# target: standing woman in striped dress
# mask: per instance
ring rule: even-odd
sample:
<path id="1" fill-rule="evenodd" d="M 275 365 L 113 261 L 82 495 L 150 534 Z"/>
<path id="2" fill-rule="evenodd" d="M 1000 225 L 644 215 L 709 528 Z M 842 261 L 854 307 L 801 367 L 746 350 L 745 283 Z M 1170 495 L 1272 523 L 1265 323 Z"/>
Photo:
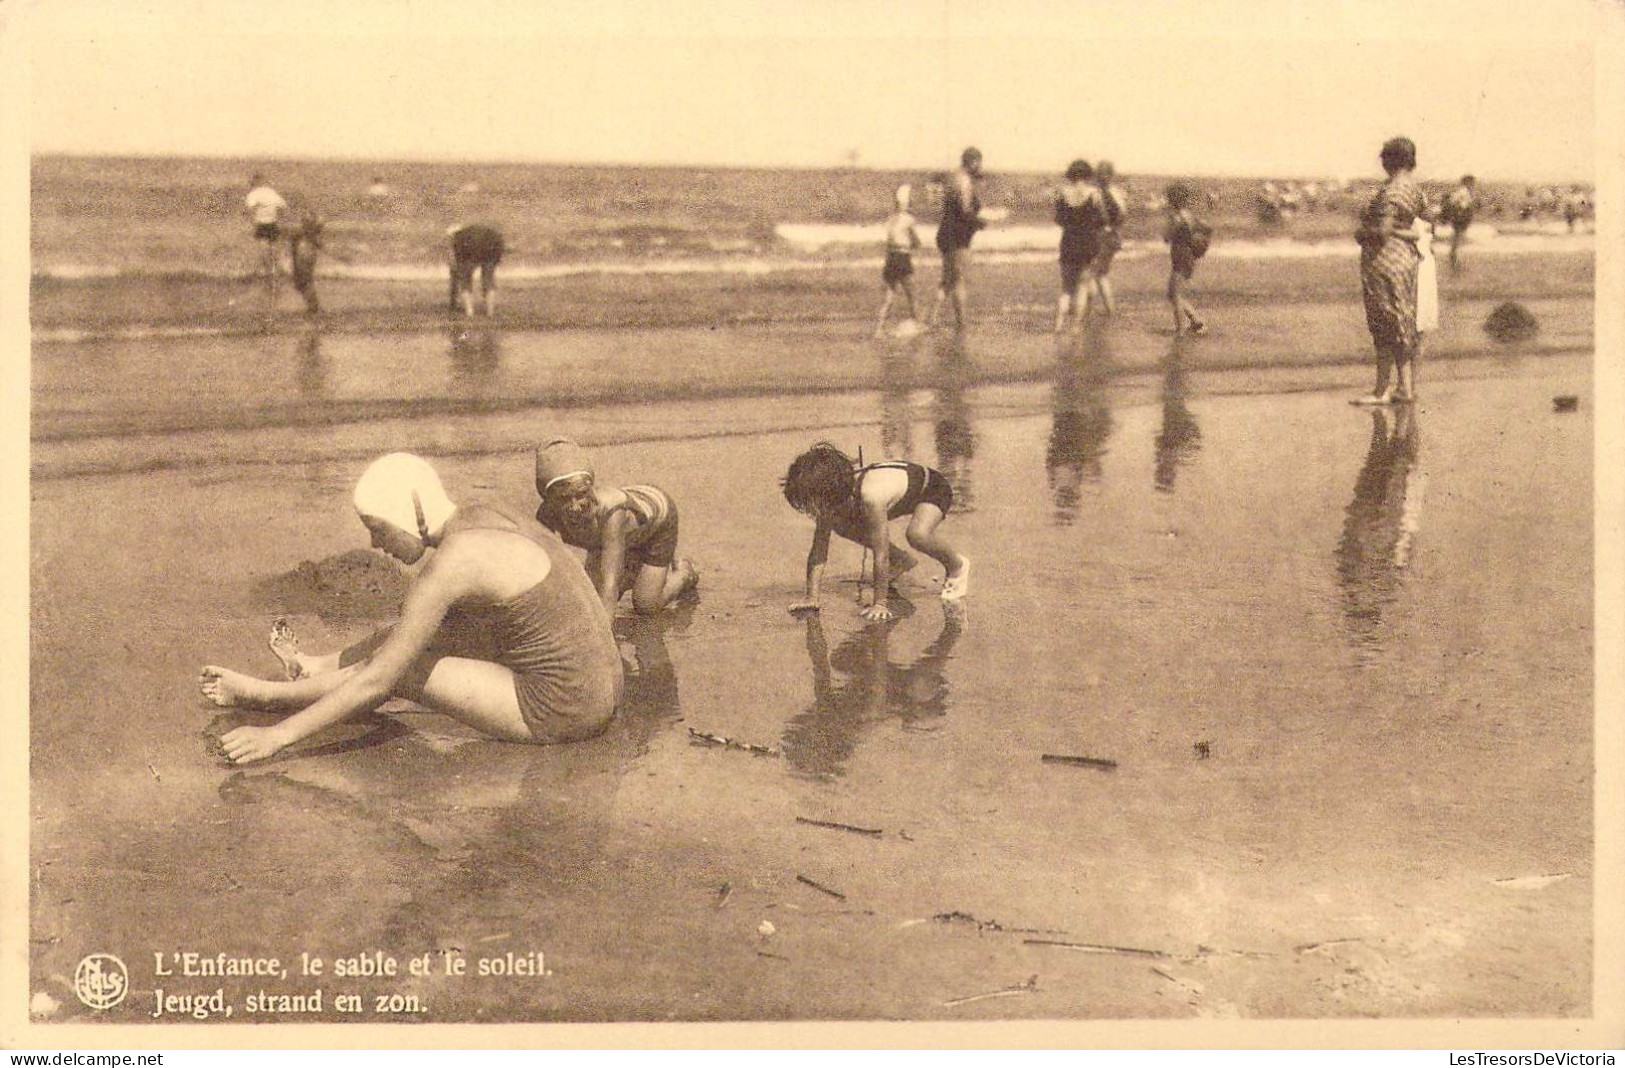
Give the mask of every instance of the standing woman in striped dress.
<path id="1" fill-rule="evenodd" d="M 1417 324 L 1417 283 L 1420 258 L 1413 222 L 1428 212 L 1424 194 L 1412 177 L 1416 164 L 1416 145 L 1408 138 L 1396 137 L 1383 144 L 1380 159 L 1388 178 L 1363 211 L 1355 238 L 1361 246 L 1361 278 L 1367 324 L 1376 350 L 1377 370 L 1374 392 L 1352 403 L 1370 405 L 1411 402 L 1414 377 L 1414 362 L 1419 343 Z M 1390 389 L 1390 379 L 1397 371 L 1397 389 Z"/>

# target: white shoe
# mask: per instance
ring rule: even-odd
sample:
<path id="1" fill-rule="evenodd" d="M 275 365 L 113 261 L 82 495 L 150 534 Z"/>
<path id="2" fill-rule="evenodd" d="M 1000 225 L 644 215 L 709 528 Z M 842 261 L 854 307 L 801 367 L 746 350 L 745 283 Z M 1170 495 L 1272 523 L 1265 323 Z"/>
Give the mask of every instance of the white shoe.
<path id="1" fill-rule="evenodd" d="M 901 321 L 894 330 L 893 337 L 900 339 L 908 339 L 918 336 L 923 329 L 918 321 L 911 318 Z"/>
<path id="2" fill-rule="evenodd" d="M 946 602 L 955 602 L 965 597 L 969 591 L 969 580 L 970 560 L 962 557 L 962 566 L 957 576 L 950 579 L 945 579 L 941 593 L 941 599 Z"/>

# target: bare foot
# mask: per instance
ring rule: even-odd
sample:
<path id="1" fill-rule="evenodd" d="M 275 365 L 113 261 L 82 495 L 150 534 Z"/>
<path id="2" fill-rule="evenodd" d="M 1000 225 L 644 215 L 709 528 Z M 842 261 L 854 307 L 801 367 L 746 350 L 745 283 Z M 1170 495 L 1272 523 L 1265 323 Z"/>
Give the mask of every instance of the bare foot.
<path id="1" fill-rule="evenodd" d="M 296 681 L 306 676 L 307 671 L 300 656 L 300 640 L 286 619 L 279 618 L 272 624 L 269 641 L 270 649 L 282 664 L 288 681 Z"/>
<path id="2" fill-rule="evenodd" d="M 208 664 L 201 669 L 198 678 L 199 686 L 203 696 L 220 707 L 247 707 L 254 703 L 250 696 L 258 680 L 231 670 Z"/>

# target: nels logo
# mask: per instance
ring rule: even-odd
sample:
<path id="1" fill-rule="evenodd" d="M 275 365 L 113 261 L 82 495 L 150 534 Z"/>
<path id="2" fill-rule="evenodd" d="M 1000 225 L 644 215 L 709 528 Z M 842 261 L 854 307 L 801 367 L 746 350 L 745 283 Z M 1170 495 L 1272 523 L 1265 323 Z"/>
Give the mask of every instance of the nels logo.
<path id="1" fill-rule="evenodd" d="M 95 1010 L 107 1010 L 119 1004 L 127 994 L 129 985 L 127 971 L 122 961 L 112 954 L 97 954 L 88 955 L 80 961 L 75 971 L 73 983 L 74 991 L 83 1004 Z"/>

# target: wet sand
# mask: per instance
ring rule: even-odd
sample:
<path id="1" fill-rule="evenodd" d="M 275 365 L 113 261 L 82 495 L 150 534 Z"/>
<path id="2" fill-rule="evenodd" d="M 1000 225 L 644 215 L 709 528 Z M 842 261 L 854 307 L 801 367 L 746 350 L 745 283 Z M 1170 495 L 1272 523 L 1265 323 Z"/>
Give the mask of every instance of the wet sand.
<path id="1" fill-rule="evenodd" d="M 227 994 L 241 1023 L 247 993 L 325 991 L 324 1012 L 253 1018 L 348 1020 L 330 1001 L 338 990 L 417 997 L 420 1021 L 1576 1016 L 1590 1012 L 1592 947 L 1591 358 L 1490 352 L 1429 366 L 1414 414 L 1352 410 L 1370 372 L 1358 362 L 1211 370 L 1200 348 L 1153 343 L 1137 366 L 1117 362 L 1146 344 L 1123 332 L 1031 355 L 1032 374 L 994 382 L 934 345 L 883 348 L 880 375 L 804 396 L 737 396 L 412 413 L 303 428 L 290 420 L 171 436 L 127 434 L 37 443 L 32 508 L 32 986 L 88 1020 L 68 986 L 82 955 L 110 951 L 130 965 L 132 996 L 99 1020 L 150 1020 L 154 990 Z M 685 546 L 705 573 L 699 603 L 654 624 L 621 625 L 632 677 L 626 712 L 603 739 L 549 750 L 488 742 L 408 705 L 329 733 L 265 767 L 224 767 L 210 741 L 241 718 L 203 706 L 192 679 L 208 661 L 271 674 L 267 625 L 288 613 L 311 649 L 354 639 L 384 618 L 401 576 L 352 553 L 366 541 L 346 502 L 363 455 L 406 446 L 432 455 L 454 496 L 530 504 L 529 441 L 556 430 L 592 440 L 604 476 L 666 485 L 683 506 Z M 821 619 L 790 617 L 811 527 L 779 499 L 776 480 L 795 451 L 821 436 L 939 465 L 962 501 L 943 529 L 976 563 L 963 614 L 943 609 L 929 560 L 905 578 L 897 624 L 867 629 L 852 604 L 859 551 L 837 548 Z M 406 957 L 449 949 L 471 960 L 544 951 L 550 975 L 535 978 L 159 979 L 153 953 Z M 691 744 L 690 729 L 778 749 L 776 757 Z M 1044 753 L 1108 759 L 1115 768 L 1042 763 Z M 167 447 L 187 455 L 183 464 L 119 462 Z M 1577 414 L 1553 414 L 1553 395 L 1578 394 Z"/>

